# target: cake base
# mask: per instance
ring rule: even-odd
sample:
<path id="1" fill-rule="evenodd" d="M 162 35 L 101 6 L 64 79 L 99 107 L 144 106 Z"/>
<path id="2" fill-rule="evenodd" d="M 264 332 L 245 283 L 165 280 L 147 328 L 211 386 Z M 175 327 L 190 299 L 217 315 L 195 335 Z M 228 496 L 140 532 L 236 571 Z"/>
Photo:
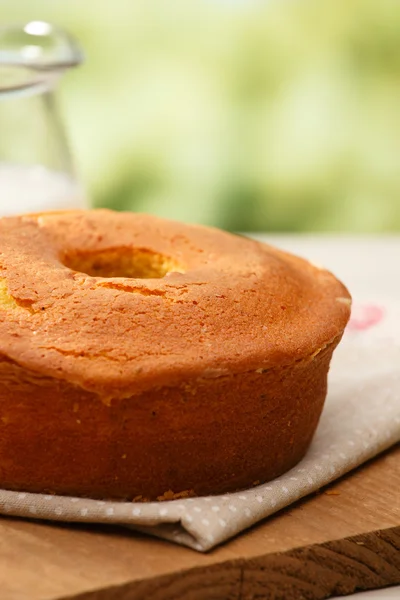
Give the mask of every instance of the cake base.
<path id="1" fill-rule="evenodd" d="M 162 388 L 122 399 L 104 398 L 61 380 L 41 377 L 4 358 L 0 362 L 0 418 L 2 429 L 0 440 L 0 487 L 12 490 L 49 493 L 105 499 L 159 500 L 196 495 L 220 494 L 250 487 L 272 479 L 293 467 L 306 453 L 318 422 L 326 396 L 328 368 L 332 353 L 340 339 L 336 339 L 313 356 L 289 366 L 218 378 L 189 381 L 180 387 Z"/>

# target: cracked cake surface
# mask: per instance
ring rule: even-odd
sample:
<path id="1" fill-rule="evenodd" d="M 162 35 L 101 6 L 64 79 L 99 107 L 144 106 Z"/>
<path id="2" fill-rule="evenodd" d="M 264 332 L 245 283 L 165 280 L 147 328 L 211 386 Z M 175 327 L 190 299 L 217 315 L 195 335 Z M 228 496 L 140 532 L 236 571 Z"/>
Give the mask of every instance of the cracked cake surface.
<path id="1" fill-rule="evenodd" d="M 226 493 L 272 479 L 294 466 L 305 454 L 318 423 L 326 395 L 329 362 L 349 318 L 351 298 L 345 287 L 328 271 L 265 244 L 211 228 L 178 223 L 146 215 L 98 210 L 35 214 L 0 219 L 0 488 L 102 498 L 166 501 L 187 496 Z"/>
<path id="2" fill-rule="evenodd" d="M 337 336 L 343 329 L 349 314 L 349 293 L 330 273 L 305 261 L 258 242 L 206 227 L 185 225 L 145 215 L 98 210 L 25 216 L 0 219 L 0 352 L 22 365 L 54 377 L 65 377 L 86 389 L 118 395 L 138 393 L 156 385 L 178 384 L 182 376 L 213 377 L 288 364 L 312 354 Z"/>

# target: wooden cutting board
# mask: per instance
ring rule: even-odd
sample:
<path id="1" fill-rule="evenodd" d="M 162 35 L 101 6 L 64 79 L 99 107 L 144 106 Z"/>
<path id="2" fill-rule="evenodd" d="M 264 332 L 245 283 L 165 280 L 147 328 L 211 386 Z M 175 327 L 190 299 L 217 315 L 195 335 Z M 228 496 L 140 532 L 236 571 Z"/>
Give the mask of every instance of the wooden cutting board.
<path id="1" fill-rule="evenodd" d="M 353 592 L 357 589 L 372 589 L 400 583 L 400 448 L 397 447 L 328 488 L 271 518 L 227 544 L 206 555 L 123 529 L 59 525 L 0 517 L 0 596 L 1 600 L 218 600 L 272 599 L 277 600 L 315 600 Z"/>

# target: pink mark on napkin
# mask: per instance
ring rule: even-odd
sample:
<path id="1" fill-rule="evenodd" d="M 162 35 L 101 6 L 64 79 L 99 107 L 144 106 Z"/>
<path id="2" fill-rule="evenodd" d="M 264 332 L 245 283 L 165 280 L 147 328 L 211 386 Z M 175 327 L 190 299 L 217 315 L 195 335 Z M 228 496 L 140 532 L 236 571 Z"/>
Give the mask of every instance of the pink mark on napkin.
<path id="1" fill-rule="evenodd" d="M 374 305 L 355 305 L 353 307 L 351 317 L 347 327 L 350 331 L 361 331 L 366 330 L 378 324 L 384 318 L 384 308 Z"/>

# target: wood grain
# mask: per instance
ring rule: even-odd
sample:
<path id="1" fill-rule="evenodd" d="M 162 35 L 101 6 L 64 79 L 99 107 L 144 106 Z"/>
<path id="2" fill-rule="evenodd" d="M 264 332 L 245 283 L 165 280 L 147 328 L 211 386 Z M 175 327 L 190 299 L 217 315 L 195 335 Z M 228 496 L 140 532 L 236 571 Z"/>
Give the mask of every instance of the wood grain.
<path id="1" fill-rule="evenodd" d="M 203 555 L 181 547 L 120 529 L 47 524 L 8 518 L 0 519 L 0 600 L 212 600 L 264 600 L 317 600 L 339 594 L 347 594 L 359 589 L 372 589 L 400 583 L 400 448 L 396 448 L 318 494 L 291 507 L 209 554 Z"/>

